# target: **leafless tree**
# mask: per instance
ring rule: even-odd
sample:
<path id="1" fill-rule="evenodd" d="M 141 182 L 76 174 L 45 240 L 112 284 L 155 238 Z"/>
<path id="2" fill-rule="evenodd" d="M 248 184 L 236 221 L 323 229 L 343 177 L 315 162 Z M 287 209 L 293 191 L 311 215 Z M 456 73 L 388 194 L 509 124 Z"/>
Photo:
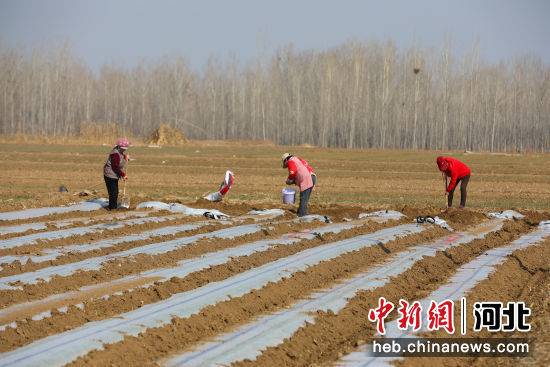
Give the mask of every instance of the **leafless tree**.
<path id="1" fill-rule="evenodd" d="M 147 137 L 161 122 L 176 127 L 191 139 L 264 139 L 287 145 L 312 144 L 326 147 L 510 151 L 547 151 L 550 145 L 549 125 L 550 113 L 550 67 L 535 56 L 528 55 L 490 65 L 480 58 L 479 40 L 473 47 L 471 53 L 459 59 L 454 56 L 452 42 L 448 39 L 441 49 L 424 49 L 418 44 L 401 51 L 392 43 L 364 43 L 354 40 L 326 50 L 297 50 L 291 45 L 279 48 L 270 58 L 262 50 L 256 59 L 243 66 L 235 55 L 223 63 L 218 57 L 208 60 L 201 71 L 193 72 L 184 57 L 167 58 L 155 63 L 142 63 L 131 69 L 115 64 L 105 64 L 95 73 L 73 53 L 69 43 L 45 44 L 28 52 L 20 47 L 12 47 L 0 41 L 0 134 L 77 135 L 92 122 L 138 137 Z"/>

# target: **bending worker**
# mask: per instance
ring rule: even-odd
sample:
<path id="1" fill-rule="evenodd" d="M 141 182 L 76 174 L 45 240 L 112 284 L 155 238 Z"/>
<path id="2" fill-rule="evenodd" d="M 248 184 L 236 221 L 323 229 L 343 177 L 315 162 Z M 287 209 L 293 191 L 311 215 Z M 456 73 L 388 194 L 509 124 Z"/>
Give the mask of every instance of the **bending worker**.
<path id="1" fill-rule="evenodd" d="M 438 156 L 436 162 L 440 170 L 444 176 L 451 177 L 449 185 L 446 185 L 446 190 L 445 194 L 448 198 L 447 206 L 441 211 L 444 212 L 448 210 L 446 209 L 452 206 L 453 197 L 455 189 L 459 182 L 461 183 L 461 200 L 459 209 L 464 209 L 466 203 L 467 193 L 467 187 L 471 173 L 470 169 L 463 163 L 453 158 Z"/>
<path id="2" fill-rule="evenodd" d="M 284 153 L 282 156 L 283 168 L 288 168 L 289 174 L 285 184 L 289 185 L 296 184 L 300 190 L 300 202 L 297 214 L 300 217 L 307 215 L 307 209 L 308 203 L 312 190 L 314 190 L 316 179 L 316 175 L 308 163 L 305 161 L 288 153 Z"/>
<path id="3" fill-rule="evenodd" d="M 118 189 L 118 180 L 121 178 L 127 181 L 127 174 L 121 170 L 124 168 L 125 161 L 129 159 L 129 155 L 124 154 L 131 144 L 126 138 L 121 138 L 117 140 L 116 145 L 112 150 L 104 166 L 104 177 L 109 197 L 109 204 L 108 209 L 110 210 L 117 209 Z"/>

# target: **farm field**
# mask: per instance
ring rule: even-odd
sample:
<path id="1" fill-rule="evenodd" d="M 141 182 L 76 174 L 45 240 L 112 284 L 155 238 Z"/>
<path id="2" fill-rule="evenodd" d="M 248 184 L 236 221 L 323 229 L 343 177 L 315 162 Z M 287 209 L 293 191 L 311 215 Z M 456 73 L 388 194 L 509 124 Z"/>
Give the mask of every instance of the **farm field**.
<path id="1" fill-rule="evenodd" d="M 0 147 L 1 182 L 0 199 L 0 366 L 110 365 L 253 366 L 427 366 L 550 366 L 550 213 L 549 160 L 546 154 L 505 154 L 446 152 L 441 154 L 463 160 L 472 170 L 466 211 L 438 212 L 444 204 L 443 185 L 435 160 L 439 152 L 326 149 L 311 147 L 281 147 L 268 142 L 193 142 L 180 147 L 131 146 L 126 193 L 131 199 L 131 208 L 109 213 L 100 199 L 107 197 L 101 169 L 112 146 L 3 143 Z M 532 351 L 528 357 L 445 357 L 385 359 L 372 357 L 367 351 L 376 335 L 376 323 L 369 320 L 368 311 L 377 307 L 381 296 L 398 307 L 400 299 L 421 302 L 426 311 L 430 301 L 454 301 L 455 332 L 421 330 L 409 335 L 396 328 L 396 309 L 386 319 L 387 337 L 531 338 Z M 319 176 L 306 218 L 296 219 L 297 205 L 282 204 L 281 195 L 287 173 L 281 166 L 280 155 L 287 151 L 307 160 Z M 531 309 L 529 333 L 474 331 L 473 303 L 486 302 L 523 302 Z M 235 173 L 235 184 L 221 203 L 212 203 L 201 197 L 217 190 L 227 169 Z M 430 223 L 415 223 L 416 217 L 439 216 L 454 232 Z M 466 333 L 460 335 L 461 298 L 466 298 Z M 214 220 L 201 214 L 216 210 L 226 215 Z M 461 196 L 456 190 L 455 208 Z M 69 192 L 57 191 L 62 184 Z"/>

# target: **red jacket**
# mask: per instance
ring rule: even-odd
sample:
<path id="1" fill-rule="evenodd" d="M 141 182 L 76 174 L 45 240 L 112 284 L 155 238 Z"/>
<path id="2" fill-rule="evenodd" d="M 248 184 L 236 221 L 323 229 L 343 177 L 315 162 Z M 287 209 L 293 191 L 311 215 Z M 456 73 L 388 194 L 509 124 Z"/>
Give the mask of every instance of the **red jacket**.
<path id="1" fill-rule="evenodd" d="M 290 160 L 288 162 L 287 160 L 287 165 L 289 172 L 289 176 L 287 177 L 291 180 L 294 180 L 298 170 L 295 162 L 291 160 Z M 310 174 L 315 174 L 314 172 L 308 163 L 304 160 L 298 157 L 294 157 L 296 158 L 305 166 Z"/>
<path id="2" fill-rule="evenodd" d="M 313 184 L 312 175 L 316 175 L 315 174 L 312 169 L 306 161 L 297 157 L 292 156 L 287 162 L 287 166 L 289 173 L 288 180 L 294 180 L 295 184 L 299 186 L 301 192 L 314 186 Z"/>
<path id="3" fill-rule="evenodd" d="M 462 178 L 471 174 L 471 170 L 463 163 L 455 159 L 449 157 L 445 157 L 447 164 L 447 168 L 444 172 L 447 176 L 452 178 L 447 188 L 447 192 L 449 192 L 455 187 L 457 180 Z"/>

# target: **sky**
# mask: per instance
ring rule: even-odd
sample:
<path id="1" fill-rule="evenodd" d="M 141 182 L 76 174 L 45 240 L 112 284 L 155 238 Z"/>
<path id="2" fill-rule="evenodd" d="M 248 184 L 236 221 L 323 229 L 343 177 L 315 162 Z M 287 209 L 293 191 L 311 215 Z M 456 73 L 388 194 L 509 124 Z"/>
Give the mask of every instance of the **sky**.
<path id="1" fill-rule="evenodd" d="M 75 54 L 94 70 L 111 63 L 130 68 L 137 66 L 141 62 L 153 62 L 180 55 L 186 58 L 193 69 L 200 70 L 211 56 L 225 61 L 234 55 L 243 65 L 262 54 L 271 56 L 277 48 L 292 45 L 295 50 L 325 50 L 352 40 L 366 43 L 393 41 L 401 51 L 407 49 L 416 43 L 426 48 L 442 48 L 446 39 L 451 39 L 455 53 L 466 56 L 479 41 L 481 57 L 492 64 L 529 54 L 539 56 L 546 65 L 550 64 L 550 0 L 339 0 L 153 0 L 0 0 L 0 42 L 15 47 L 22 46 L 28 51 L 44 44 L 52 44 L 67 40 Z"/>

